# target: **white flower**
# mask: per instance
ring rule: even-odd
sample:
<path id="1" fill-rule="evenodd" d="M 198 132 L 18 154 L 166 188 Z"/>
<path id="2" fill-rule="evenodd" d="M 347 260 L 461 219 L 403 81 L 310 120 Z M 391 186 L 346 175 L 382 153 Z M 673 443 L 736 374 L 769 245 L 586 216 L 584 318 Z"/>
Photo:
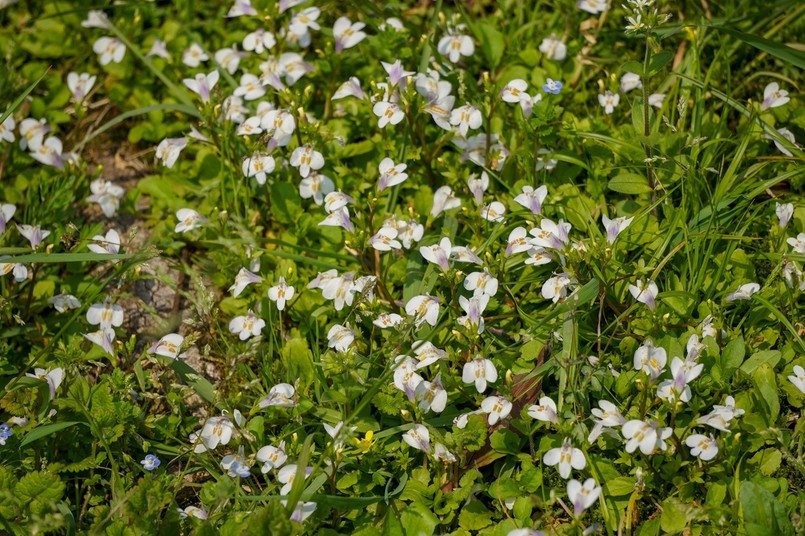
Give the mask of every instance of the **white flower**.
<path id="1" fill-rule="evenodd" d="M 651 339 L 647 339 L 644 345 L 640 346 L 635 352 L 633 361 L 635 370 L 642 370 L 651 377 L 652 381 L 656 380 L 664 370 L 667 362 L 667 354 L 664 348 L 660 347 L 656 347 Z"/>
<path id="2" fill-rule="evenodd" d="M 209 57 L 198 43 L 193 43 L 190 47 L 183 52 L 182 62 L 189 67 L 198 67 L 201 62 L 209 61 Z"/>
<path id="3" fill-rule="evenodd" d="M 112 343 L 115 338 L 115 332 L 111 329 L 102 329 L 88 334 L 84 334 L 84 337 L 102 348 L 107 354 L 114 355 Z"/>
<path id="4" fill-rule="evenodd" d="M 784 90 L 780 90 L 777 82 L 772 82 L 767 85 L 764 90 L 764 99 L 761 106 L 761 110 L 764 110 L 781 106 L 789 102 L 788 92 Z"/>
<path id="5" fill-rule="evenodd" d="M 373 322 L 374 325 L 382 329 L 386 329 L 391 327 L 395 327 L 401 323 L 403 319 L 399 314 L 393 313 L 381 313 Z"/>
<path id="6" fill-rule="evenodd" d="M 352 96 L 359 99 L 364 99 L 366 95 L 361 88 L 360 81 L 356 76 L 352 76 L 349 80 L 341 84 L 331 98 L 331 100 L 336 100 Z"/>
<path id="7" fill-rule="evenodd" d="M 713 435 L 706 436 L 701 434 L 694 434 L 687 437 L 685 441 L 686 445 L 691 448 L 691 455 L 699 458 L 703 461 L 707 461 L 711 460 L 717 455 L 719 445 Z"/>
<path id="8" fill-rule="evenodd" d="M 274 469 L 280 468 L 287 460 L 287 454 L 285 450 L 285 443 L 283 440 L 278 447 L 270 446 L 265 446 L 259 449 L 256 455 L 256 459 L 264 464 L 262 465 L 261 472 L 265 474 Z"/>
<path id="9" fill-rule="evenodd" d="M 183 509 L 177 508 L 178 511 L 181 518 L 194 517 L 198 519 L 205 520 L 207 519 L 208 515 L 207 511 L 201 508 L 191 505 Z"/>
<path id="10" fill-rule="evenodd" d="M 257 11 L 251 4 L 251 0 L 235 0 L 233 5 L 228 12 L 226 16 L 228 18 L 237 17 L 246 15 L 249 16 L 253 16 L 257 15 Z"/>
<path id="11" fill-rule="evenodd" d="M 566 46 L 554 33 L 550 37 L 543 39 L 538 49 L 549 58 L 547 59 L 558 61 L 562 61 L 566 58 L 567 48 Z"/>
<path id="12" fill-rule="evenodd" d="M 170 59 L 170 55 L 167 50 L 167 46 L 166 42 L 158 39 L 154 39 L 148 53 L 145 55 L 149 57 L 152 56 L 156 56 L 165 59 Z"/>
<path id="13" fill-rule="evenodd" d="M 474 174 L 470 175 L 467 181 L 468 188 L 473 195 L 476 204 L 480 206 L 483 202 L 483 195 L 489 187 L 489 179 L 487 174 L 484 170 L 479 177 Z"/>
<path id="14" fill-rule="evenodd" d="M 148 352 L 154 354 L 160 355 L 174 359 L 184 357 L 185 354 L 179 354 L 179 351 L 184 341 L 184 337 L 175 333 L 171 333 L 166 335 L 150 346 Z"/>
<path id="15" fill-rule="evenodd" d="M 588 12 L 592 14 L 597 14 L 601 13 L 607 9 L 607 0 L 578 0 L 576 7 L 584 11 Z"/>
<path id="16" fill-rule="evenodd" d="M 355 332 L 347 325 L 334 324 L 327 333 L 328 341 L 328 347 L 333 348 L 338 352 L 347 352 L 354 341 L 355 337 Z"/>
<path id="17" fill-rule="evenodd" d="M 283 407 L 292 407 L 296 406 L 295 394 L 295 390 L 292 385 L 285 383 L 281 383 L 274 386 L 269 390 L 269 394 L 258 403 L 258 407 L 262 409 L 270 406 Z"/>
<path id="18" fill-rule="evenodd" d="M 238 68 L 239 65 L 242 58 L 246 56 L 246 53 L 237 50 L 237 48 L 230 48 L 226 47 L 215 52 L 214 57 L 215 61 L 223 67 L 230 74 L 234 74 Z"/>
<path id="19" fill-rule="evenodd" d="M 384 31 L 388 28 L 396 32 L 402 32 L 406 30 L 403 24 L 398 18 L 394 17 L 390 17 L 384 20 L 386 21 L 377 27 L 382 31 Z"/>
<path id="20" fill-rule="evenodd" d="M 451 240 L 447 237 L 443 237 L 438 244 L 427 246 L 421 246 L 419 250 L 424 259 L 429 262 L 438 265 L 444 273 L 449 271 L 449 259 L 452 247 Z"/>
<path id="21" fill-rule="evenodd" d="M 539 404 L 530 406 L 527 411 L 528 415 L 537 420 L 547 422 L 558 423 L 557 411 L 557 407 L 554 401 L 550 397 L 544 396 L 539 399 Z"/>
<path id="22" fill-rule="evenodd" d="M 451 250 L 451 256 L 450 258 L 456 262 L 477 264 L 482 266 L 483 262 L 474 251 L 465 246 L 453 246 Z"/>
<path id="23" fill-rule="evenodd" d="M 532 229 L 530 233 L 533 237 L 530 241 L 532 246 L 558 250 L 562 250 L 569 243 L 569 232 L 572 228 L 571 224 L 560 219 L 557 223 L 546 218 L 542 218 L 539 228 Z"/>
<path id="24" fill-rule="evenodd" d="M 436 326 L 440 309 L 438 298 L 428 295 L 419 295 L 413 297 L 406 303 L 405 310 L 408 315 L 414 317 L 416 326 L 419 327 L 425 322 L 432 326 Z"/>
<path id="25" fill-rule="evenodd" d="M 89 185 L 92 193 L 86 201 L 98 203 L 107 219 L 114 216 L 119 206 L 120 200 L 124 197 L 125 193 L 123 188 L 112 183 L 99 178 L 95 180 Z"/>
<path id="26" fill-rule="evenodd" d="M 491 396 L 484 399 L 481 404 L 481 409 L 488 414 L 488 422 L 490 426 L 495 425 L 498 421 L 506 418 L 510 413 L 513 406 L 511 402 L 507 398 L 500 396 Z"/>
<path id="27" fill-rule="evenodd" d="M 48 385 L 51 399 L 55 398 L 56 391 L 62 382 L 64 377 L 64 372 L 62 368 L 56 368 L 49 371 L 41 368 L 35 368 L 34 373 L 26 373 L 26 377 L 36 378 L 45 381 Z"/>
<path id="28" fill-rule="evenodd" d="M 793 371 L 794 375 L 787 377 L 797 389 L 805 395 L 805 370 L 801 365 L 797 365 L 793 367 Z"/>
<path id="29" fill-rule="evenodd" d="M 52 233 L 47 230 L 42 230 L 39 225 L 16 224 L 19 233 L 28 240 L 32 249 L 34 249 L 41 245 L 42 241 Z"/>
<path id="30" fill-rule="evenodd" d="M 690 401 L 692 395 L 691 390 L 688 384 L 700 375 L 704 365 L 691 361 L 683 360 L 679 357 L 674 357 L 671 363 L 671 368 L 672 379 L 661 382 L 657 390 L 657 395 L 659 398 L 673 402 L 677 401 L 686 402 Z"/>
<path id="31" fill-rule="evenodd" d="M 447 401 L 447 392 L 444 388 L 441 381 L 440 374 L 437 374 L 433 382 L 423 381 L 419 382 L 415 390 L 415 398 L 419 400 L 418 407 L 426 413 L 432 410 L 436 413 L 441 413 L 445 408 Z"/>
<path id="32" fill-rule="evenodd" d="M 605 228 L 607 241 L 610 245 L 614 243 L 618 235 L 630 225 L 634 218 L 618 217 L 613 220 L 609 219 L 605 214 L 602 214 L 602 222 Z"/>
<path id="33" fill-rule="evenodd" d="M 195 445 L 194 452 L 198 453 L 202 453 L 208 450 L 214 450 L 220 445 L 227 445 L 236 432 L 235 426 L 232 419 L 224 413 L 220 416 L 210 417 L 205 423 L 200 432 L 195 432 L 190 435 L 190 441 Z M 235 422 L 240 426 L 242 423 L 242 416 L 239 410 L 234 410 L 234 416 Z"/>
<path id="34" fill-rule="evenodd" d="M 299 190 L 300 196 L 304 199 L 308 199 L 312 197 L 315 203 L 320 206 L 324 203 L 324 197 L 335 191 L 335 186 L 332 180 L 326 176 L 312 171 L 309 175 L 300 182 Z"/>
<path id="35" fill-rule="evenodd" d="M 634 285 L 629 285 L 629 291 L 631 294 L 638 302 L 646 304 L 649 309 L 654 309 L 655 305 L 655 301 L 658 294 L 658 288 L 655 282 L 647 279 L 644 284 L 643 279 L 637 279 L 636 284 Z"/>
<path id="36" fill-rule="evenodd" d="M 268 298 L 271 300 L 276 302 L 278 310 L 282 311 L 285 307 L 286 301 L 291 300 L 293 297 L 295 292 L 294 287 L 286 284 L 284 277 L 280 277 L 278 284 L 268 289 Z"/>
<path id="37" fill-rule="evenodd" d="M 339 311 L 343 309 L 344 305 L 351 306 L 353 302 L 355 292 L 354 283 L 354 272 L 347 272 L 341 276 L 329 277 L 321 281 L 320 286 L 324 299 L 333 300 L 335 309 Z"/>
<path id="38" fill-rule="evenodd" d="M 498 201 L 494 201 L 489 204 L 482 207 L 480 213 L 481 217 L 488 221 L 497 222 L 503 221 L 503 217 L 506 209 L 504 204 Z"/>
<path id="39" fill-rule="evenodd" d="M 727 396 L 724 405 L 714 405 L 713 409 L 713 413 L 720 415 L 725 419 L 729 421 L 744 414 L 746 410 L 735 408 L 735 399 L 731 396 Z"/>
<path id="40" fill-rule="evenodd" d="M 607 90 L 604 94 L 598 94 L 598 100 L 600 105 L 605 108 L 605 114 L 612 114 L 615 107 L 619 105 L 620 96 L 611 92 Z"/>
<path id="41" fill-rule="evenodd" d="M 394 386 L 399 390 L 405 393 L 409 400 L 413 402 L 415 398 L 416 389 L 423 379 L 416 371 L 418 370 L 418 361 L 409 356 L 399 355 L 394 360 L 396 367 L 394 370 Z"/>
<path id="42" fill-rule="evenodd" d="M 293 511 L 290 517 L 290 520 L 295 522 L 301 524 L 314 513 L 317 507 L 317 503 L 311 501 L 305 502 L 299 501 Z M 287 501 L 281 501 L 284 507 L 287 505 Z"/>
<path id="43" fill-rule="evenodd" d="M 233 285 L 229 287 L 228 291 L 233 293 L 233 297 L 238 297 L 249 284 L 262 282 L 262 278 L 255 274 L 245 268 L 241 268 L 235 278 Z"/>
<path id="44" fill-rule="evenodd" d="M 549 279 L 542 285 L 542 294 L 543 298 L 552 300 L 555 304 L 561 299 L 567 297 L 568 288 L 573 282 L 573 281 L 568 273 L 561 273 Z"/>
<path id="45" fill-rule="evenodd" d="M 293 33 L 301 35 L 308 32 L 309 29 L 319 30 L 321 26 L 316 22 L 320 14 L 320 10 L 316 7 L 308 7 L 296 14 L 291 20 L 289 24 L 289 27 Z"/>
<path id="46" fill-rule="evenodd" d="M 415 424 L 411 429 L 402 436 L 404 441 L 413 448 L 420 450 L 427 453 L 430 453 L 431 449 L 429 432 L 427 428 L 420 424 Z"/>
<path id="47" fill-rule="evenodd" d="M 381 175 L 378 181 L 377 188 L 378 192 L 385 190 L 385 189 L 403 183 L 409 176 L 404 172 L 408 165 L 401 163 L 395 165 L 391 158 L 384 158 L 380 163 L 378 168 Z"/>
<path id="48" fill-rule="evenodd" d="M 71 71 L 67 76 L 67 84 L 73 96 L 74 102 L 79 102 L 83 101 L 90 91 L 96 81 L 96 76 L 92 76 L 86 72 L 79 74 Z"/>
<path id="49" fill-rule="evenodd" d="M 629 72 L 623 74 L 620 81 L 620 93 L 626 93 L 638 88 L 642 88 L 642 82 L 640 76 L 637 74 Z"/>
<path id="50" fill-rule="evenodd" d="M 497 370 L 491 360 L 486 359 L 478 354 L 474 359 L 464 364 L 462 378 L 463 383 L 474 384 L 478 393 L 483 393 L 486 389 L 488 382 L 493 383 L 497 380 L 498 376 Z"/>
<path id="51" fill-rule="evenodd" d="M 335 22 L 333 28 L 333 35 L 335 39 L 335 52 L 339 54 L 342 50 L 354 47 L 368 35 L 361 30 L 366 26 L 361 22 L 352 23 L 349 18 L 341 16 Z"/>
<path id="52" fill-rule="evenodd" d="M 64 164 L 64 157 L 68 155 L 63 155 L 63 145 L 60 139 L 54 136 L 50 136 L 34 152 L 30 153 L 30 156 L 41 163 L 61 169 Z"/>
<path id="53" fill-rule="evenodd" d="M 395 125 L 401 122 L 405 116 L 404 112 L 396 102 L 382 101 L 378 101 L 373 106 L 373 112 L 378 118 L 378 127 L 383 128 L 389 124 Z"/>
<path id="54" fill-rule="evenodd" d="M 258 336 L 266 324 L 264 320 L 257 317 L 250 308 L 245 316 L 238 316 L 232 319 L 228 326 L 230 333 L 238 334 L 239 339 L 243 341 L 253 336 Z"/>
<path id="55" fill-rule="evenodd" d="M 411 345 L 418 361 L 415 367 L 416 370 L 422 369 L 439 360 L 447 358 L 447 352 L 436 347 L 430 342 L 416 341 Z"/>
<path id="56" fill-rule="evenodd" d="M 452 189 L 448 186 L 442 186 L 436 190 L 433 195 L 433 204 L 430 214 L 432 218 L 438 217 L 442 212 L 456 208 L 461 207 L 461 201 L 453 193 Z"/>
<path id="57" fill-rule="evenodd" d="M 266 133 L 272 137 L 273 146 L 285 146 L 290 142 L 296 127 L 296 123 L 292 114 L 286 109 L 279 109 L 277 110 L 271 110 L 261 117 L 260 126 L 264 129 Z M 268 145 L 271 147 L 272 143 Z"/>
<path id="58" fill-rule="evenodd" d="M 87 18 L 81 22 L 81 26 L 87 28 L 94 28 L 109 29 L 111 28 L 111 24 L 107 16 L 103 11 L 97 10 L 89 10 L 87 13 Z"/>
<path id="59" fill-rule="evenodd" d="M 71 309 L 76 309 L 81 307 L 81 302 L 74 296 L 70 294 L 61 293 L 50 298 L 48 301 L 59 313 L 63 313 Z"/>
<path id="60" fill-rule="evenodd" d="M 242 166 L 242 171 L 246 177 L 255 177 L 259 185 L 265 185 L 267 174 L 273 172 L 275 168 L 275 162 L 274 158 L 268 155 L 262 155 L 258 153 L 254 153 L 251 157 L 243 161 Z"/>
<path id="61" fill-rule="evenodd" d="M 402 243 L 404 248 L 409 249 L 411 248 L 414 242 L 419 242 L 422 238 L 424 234 L 424 226 L 413 220 L 409 220 L 408 222 L 404 222 L 402 229 L 398 228 L 398 238 Z"/>
<path id="62" fill-rule="evenodd" d="M 749 300 L 753 294 L 760 290 L 760 285 L 756 283 L 749 283 L 741 286 L 735 291 L 728 295 L 726 299 L 727 302 L 731 302 L 741 300 Z"/>
<path id="63" fill-rule="evenodd" d="M 246 35 L 241 43 L 245 51 L 252 51 L 257 54 L 261 54 L 266 50 L 272 49 L 276 44 L 275 36 L 271 32 L 261 29 L 259 29 Z"/>
<path id="64" fill-rule="evenodd" d="M 526 81 L 522 79 L 511 79 L 504 87 L 499 94 L 500 98 L 506 102 L 513 103 L 520 103 L 525 99 L 529 98 L 529 96 L 526 92 L 528 85 Z"/>
<path id="65" fill-rule="evenodd" d="M 87 312 L 86 317 L 89 324 L 94 325 L 98 325 L 101 330 L 108 330 L 114 327 L 120 327 L 124 319 L 124 313 L 123 309 L 120 305 L 112 304 L 111 297 L 107 297 L 103 303 L 96 303 L 90 306 Z"/>
<path id="66" fill-rule="evenodd" d="M 181 153 L 188 143 L 188 139 L 184 137 L 180 138 L 166 138 L 161 141 L 156 150 L 156 158 L 161 161 L 168 168 L 172 168 Z"/>
<path id="67" fill-rule="evenodd" d="M 526 229 L 522 227 L 517 227 L 511 231 L 508 238 L 505 254 L 507 256 L 514 254 L 525 252 L 532 248 L 531 242 L 528 238 Z"/>
<path id="68" fill-rule="evenodd" d="M 101 65 L 106 65 L 111 62 L 120 63 L 125 55 L 126 48 L 122 41 L 116 38 L 106 37 L 101 37 L 93 43 L 93 51 L 99 55 L 99 61 Z"/>
<path id="69" fill-rule="evenodd" d="M 799 233 L 796 238 L 790 237 L 787 239 L 787 243 L 792 246 L 794 252 L 805 255 L 805 233 Z"/>
<path id="70" fill-rule="evenodd" d="M 299 169 L 299 173 L 303 178 L 308 176 L 312 170 L 320 170 L 324 165 L 324 159 L 322 153 L 316 151 L 312 145 L 308 144 L 297 148 L 293 152 L 289 161 L 290 165 Z"/>
<path id="71" fill-rule="evenodd" d="M 558 465 L 558 470 L 561 477 L 565 479 L 569 478 L 572 469 L 580 470 L 586 468 L 586 460 L 581 449 L 573 448 L 569 438 L 565 438 L 561 448 L 554 448 L 547 451 L 543 458 L 543 462 L 549 466 Z"/>
<path id="72" fill-rule="evenodd" d="M 661 93 L 655 93 L 650 95 L 648 99 L 649 105 L 659 109 L 662 108 L 666 95 Z"/>
<path id="73" fill-rule="evenodd" d="M 660 450 L 665 450 L 666 446 L 664 440 L 669 438 L 672 433 L 672 429 L 667 427 L 659 428 L 657 423 L 653 422 L 646 422 L 639 420 L 630 420 L 623 425 L 622 430 L 622 434 L 627 441 L 626 448 L 627 453 L 632 453 L 639 447 L 643 454 L 648 455 L 652 453 L 655 449 Z"/>
<path id="74" fill-rule="evenodd" d="M 233 96 L 243 97 L 245 100 L 250 101 L 258 99 L 262 97 L 266 94 L 266 90 L 258 77 L 249 73 L 241 75 L 240 85 L 233 92 Z"/>
<path id="75" fill-rule="evenodd" d="M 349 204 L 354 203 L 354 199 L 350 196 L 338 190 L 330 193 L 325 196 L 324 203 L 325 212 L 331 213 L 346 207 Z"/>
<path id="76" fill-rule="evenodd" d="M 38 151 L 41 147 L 43 143 L 45 135 L 50 132 L 50 127 L 48 127 L 44 118 L 39 120 L 31 118 L 26 118 L 21 122 L 19 127 L 20 137 L 20 148 L 24 150 L 27 148 L 31 151 Z"/>
<path id="77" fill-rule="evenodd" d="M 450 118 L 450 124 L 455 127 L 461 136 L 466 137 L 467 133 L 469 129 L 477 129 L 481 127 L 483 120 L 482 114 L 478 108 L 470 104 L 466 104 L 452 110 Z"/>
<path id="78" fill-rule="evenodd" d="M 13 131 L 16 126 L 16 123 L 13 115 L 9 115 L 3 122 L 0 126 L 0 140 L 7 141 L 5 142 L 13 143 L 16 139 Z"/>
<path id="79" fill-rule="evenodd" d="M 491 297 L 497 293 L 499 282 L 486 268 L 481 272 L 473 272 L 466 276 L 463 283 L 466 290 L 472 291 L 474 295 L 484 294 Z"/>
<path id="80" fill-rule="evenodd" d="M 110 229 L 105 235 L 96 235 L 91 239 L 95 242 L 87 245 L 89 250 L 95 253 L 102 254 L 116 254 L 119 252 L 120 244 L 120 236 L 114 229 Z"/>
<path id="81" fill-rule="evenodd" d="M 202 226 L 208 220 L 196 211 L 189 208 L 183 208 L 176 211 L 176 216 L 179 222 L 175 227 L 175 232 L 180 233 L 187 232 Z"/>
<path id="82" fill-rule="evenodd" d="M 449 60 L 453 63 L 457 63 L 461 56 L 472 56 L 475 50 L 474 43 L 470 37 L 462 34 L 452 34 L 441 38 L 437 45 L 437 49 L 440 54 L 448 56 Z"/>
<path id="83" fill-rule="evenodd" d="M 540 148 L 537 152 L 535 168 L 537 172 L 538 171 L 545 169 L 546 171 L 550 171 L 556 167 L 558 163 L 558 159 L 547 156 L 554 153 L 554 151 L 546 148 Z"/>
<path id="84" fill-rule="evenodd" d="M 434 459 L 443 463 L 455 463 L 457 460 L 456 456 L 447 450 L 443 444 L 437 442 L 434 446 L 434 450 L 433 455 Z"/>
<path id="85" fill-rule="evenodd" d="M 790 158 L 793 154 L 786 146 L 782 145 L 779 141 L 768 134 L 764 134 L 764 139 L 771 139 L 779 151 Z M 778 134 L 788 140 L 792 145 L 796 146 L 796 140 L 793 133 L 789 129 L 785 128 L 777 129 Z"/>
<path id="86" fill-rule="evenodd" d="M 202 102 L 206 103 L 210 102 L 211 91 L 217 83 L 219 79 L 219 75 L 218 71 L 213 71 L 206 75 L 201 73 L 197 74 L 194 79 L 184 79 L 182 83 L 192 91 L 200 96 Z M 243 75 L 247 77 L 251 75 Z"/>
<path id="87" fill-rule="evenodd" d="M 374 235 L 368 239 L 367 243 L 375 249 L 379 251 L 389 251 L 392 249 L 401 249 L 402 245 L 396 238 L 398 234 L 396 228 L 386 227 L 381 227 L 381 229 Z"/>
<path id="88" fill-rule="evenodd" d="M 780 228 L 785 228 L 792 217 L 794 211 L 794 207 L 792 203 L 784 204 L 776 203 L 775 210 L 777 216 L 779 221 Z"/>
<path id="89" fill-rule="evenodd" d="M 485 323 L 482 315 L 489 301 L 489 297 L 485 294 L 474 295 L 468 299 L 463 296 L 459 296 L 459 305 L 465 313 L 465 316 L 455 319 L 459 324 L 469 330 L 474 331 L 478 334 L 482 334 L 485 328 Z"/>
<path id="90" fill-rule="evenodd" d="M 567 486 L 567 491 L 568 497 L 574 508 L 574 515 L 579 516 L 585 510 L 594 504 L 601 494 L 602 488 L 598 486 L 593 478 L 588 478 L 583 485 L 578 481 L 574 479 L 569 480 Z"/>

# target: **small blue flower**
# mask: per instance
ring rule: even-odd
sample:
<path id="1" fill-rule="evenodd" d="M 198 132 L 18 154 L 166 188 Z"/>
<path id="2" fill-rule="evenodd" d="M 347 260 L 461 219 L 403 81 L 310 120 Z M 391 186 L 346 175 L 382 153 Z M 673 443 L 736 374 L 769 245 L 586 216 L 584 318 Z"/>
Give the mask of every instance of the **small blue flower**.
<path id="1" fill-rule="evenodd" d="M 559 81 L 555 81 L 549 78 L 548 78 L 546 83 L 541 87 L 545 92 L 553 94 L 559 94 L 563 86 L 563 84 Z"/>
<path id="2" fill-rule="evenodd" d="M 235 461 L 230 468 L 227 474 L 232 477 L 248 478 L 250 475 L 250 467 L 245 464 L 238 461 Z"/>
<path id="3" fill-rule="evenodd" d="M 3 423 L 4 424 L 0 424 L 0 445 L 5 445 L 7 439 L 13 435 L 11 428 L 7 424 Z"/>
<path id="4" fill-rule="evenodd" d="M 152 471 L 156 469 L 161 463 L 161 462 L 156 456 L 152 454 L 147 454 L 145 459 L 140 462 L 144 467 L 145 471 Z"/>

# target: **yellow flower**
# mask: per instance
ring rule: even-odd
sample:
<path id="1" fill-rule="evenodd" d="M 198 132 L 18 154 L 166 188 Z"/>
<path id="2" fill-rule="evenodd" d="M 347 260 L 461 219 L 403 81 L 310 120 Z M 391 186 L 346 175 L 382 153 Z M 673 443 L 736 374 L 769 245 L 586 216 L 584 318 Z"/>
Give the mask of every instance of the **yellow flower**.
<path id="1" fill-rule="evenodd" d="M 373 440 L 373 431 L 369 430 L 371 431 L 367 431 L 363 439 L 353 438 L 357 449 L 362 453 L 368 452 L 376 441 L 377 440 Z"/>

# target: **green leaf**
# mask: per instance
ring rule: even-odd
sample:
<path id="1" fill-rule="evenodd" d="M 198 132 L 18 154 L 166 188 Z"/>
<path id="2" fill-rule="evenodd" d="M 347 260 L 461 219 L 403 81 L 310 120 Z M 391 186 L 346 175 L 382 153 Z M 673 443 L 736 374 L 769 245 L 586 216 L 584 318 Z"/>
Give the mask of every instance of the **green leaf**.
<path id="1" fill-rule="evenodd" d="M 751 481 L 745 481 L 741 483 L 739 497 L 745 524 L 744 528 L 749 536 L 767 536 L 771 534 L 782 536 L 792 535 L 794 531 L 786 512 L 784 505 L 777 501 L 772 493 Z"/>
<path id="2" fill-rule="evenodd" d="M 674 499 L 666 499 L 662 504 L 662 514 L 660 520 L 660 526 L 665 532 L 672 533 L 676 533 L 682 531 L 685 527 L 687 523 L 687 516 L 681 505 Z"/>
<path id="3" fill-rule="evenodd" d="M 0 125 L 13 113 L 40 82 L 46 77 L 49 72 L 51 67 L 47 67 L 40 77 L 31 84 L 19 95 L 17 97 L 0 117 Z"/>
<path id="4" fill-rule="evenodd" d="M 439 523 L 438 519 L 433 513 L 420 503 L 416 502 L 408 505 L 401 513 L 400 518 L 401 524 L 405 531 L 406 536 L 431 536 L 434 532 Z"/>
<path id="5" fill-rule="evenodd" d="M 459 515 L 459 526 L 469 530 L 479 530 L 493 523 L 491 519 L 492 512 L 484 507 L 483 503 L 479 501 L 472 501 L 462 509 Z"/>
<path id="6" fill-rule="evenodd" d="M 750 462 L 758 464 L 759 472 L 765 476 L 771 476 L 775 474 L 780 467 L 782 460 L 782 453 L 777 449 L 770 448 L 762 450 L 754 455 L 750 460 Z"/>
<path id="7" fill-rule="evenodd" d="M 758 393 L 760 397 L 765 403 L 767 411 L 764 415 L 769 425 L 773 425 L 775 423 L 780 411 L 780 405 L 777 393 L 776 377 L 772 368 L 768 363 L 764 363 L 757 368 L 752 377 Z"/>
<path id="8" fill-rule="evenodd" d="M 766 364 L 773 368 L 777 365 L 782 357 L 781 351 L 776 350 L 768 350 L 755 353 L 740 366 L 740 370 L 748 375 L 752 375 L 761 365 Z"/>
<path id="9" fill-rule="evenodd" d="M 498 66 L 502 58 L 505 46 L 503 34 L 490 24 L 483 22 L 475 25 L 473 29 L 476 33 L 477 38 L 481 44 L 481 48 L 491 67 L 494 68 Z"/>
<path id="10" fill-rule="evenodd" d="M 77 424 L 82 424 L 86 425 L 86 423 L 78 421 L 69 421 L 63 422 L 54 423 L 37 427 L 27 434 L 24 439 L 20 443 L 20 449 L 35 441 L 53 434 Z"/>
<path id="11" fill-rule="evenodd" d="M 738 31 L 728 27 L 714 25 L 713 28 L 728 34 L 748 44 L 800 69 L 805 69 L 805 53 L 780 43 L 774 42 L 759 36 Z"/>
<path id="12" fill-rule="evenodd" d="M 629 73 L 629 72 L 640 75 L 643 78 L 643 64 L 637 61 L 632 60 L 623 64 L 620 69 L 622 73 Z"/>
<path id="13" fill-rule="evenodd" d="M 649 62 L 649 70 L 648 75 L 650 76 L 658 72 L 674 58 L 674 54 L 668 51 L 662 51 L 652 56 Z"/>
<path id="14" fill-rule="evenodd" d="M 184 382 L 195 390 L 197 394 L 210 403 L 214 403 L 216 398 L 214 387 L 209 381 L 184 362 L 178 359 L 171 359 L 170 366 L 180 377 Z"/>
<path id="15" fill-rule="evenodd" d="M 642 175 L 635 173 L 622 173 L 611 179 L 608 184 L 608 188 L 616 192 L 631 195 L 638 195 L 652 192 L 647 179 Z"/>
<path id="16" fill-rule="evenodd" d="M 728 376 L 742 365 L 745 355 L 745 344 L 743 338 L 739 336 L 739 338 L 731 340 L 725 347 L 721 353 L 721 363 L 724 371 L 724 375 Z"/>
<path id="17" fill-rule="evenodd" d="M 520 436 L 507 429 L 503 429 L 494 432 L 490 438 L 490 443 L 493 449 L 499 452 L 505 453 L 516 454 L 520 453 Z"/>
<path id="18" fill-rule="evenodd" d="M 65 487 L 65 485 L 56 474 L 36 471 L 28 474 L 21 478 L 14 488 L 14 492 L 17 498 L 24 504 L 28 503 L 33 511 L 42 512 L 44 507 L 52 505 L 55 510 L 56 504 L 61 498 Z"/>
<path id="19" fill-rule="evenodd" d="M 135 254 L 110 254 L 88 253 L 52 253 L 40 252 L 17 256 L 6 259 L 4 262 L 24 263 L 37 263 L 46 264 L 61 263 L 84 262 L 107 262 L 113 260 L 131 259 L 142 256 Z"/>
<path id="20" fill-rule="evenodd" d="M 604 486 L 604 493 L 608 496 L 624 496 L 629 495 L 634 492 L 636 480 L 632 477 L 626 476 L 621 476 L 606 482 Z"/>

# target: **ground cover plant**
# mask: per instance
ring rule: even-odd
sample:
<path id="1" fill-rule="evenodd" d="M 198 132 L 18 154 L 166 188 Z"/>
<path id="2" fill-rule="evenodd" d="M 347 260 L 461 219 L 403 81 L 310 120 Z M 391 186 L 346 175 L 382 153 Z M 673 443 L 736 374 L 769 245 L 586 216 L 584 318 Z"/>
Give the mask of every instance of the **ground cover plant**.
<path id="1" fill-rule="evenodd" d="M 803 312 L 805 237 L 802 82 L 805 4 L 793 1 L 666 2 L 657 0 L 344 2 L 287 0 L 96 2 L 0 0 L 0 411 L 0 529 L 3 533 L 468 535 L 605 534 L 800 534 L 805 532 L 805 316 Z"/>

